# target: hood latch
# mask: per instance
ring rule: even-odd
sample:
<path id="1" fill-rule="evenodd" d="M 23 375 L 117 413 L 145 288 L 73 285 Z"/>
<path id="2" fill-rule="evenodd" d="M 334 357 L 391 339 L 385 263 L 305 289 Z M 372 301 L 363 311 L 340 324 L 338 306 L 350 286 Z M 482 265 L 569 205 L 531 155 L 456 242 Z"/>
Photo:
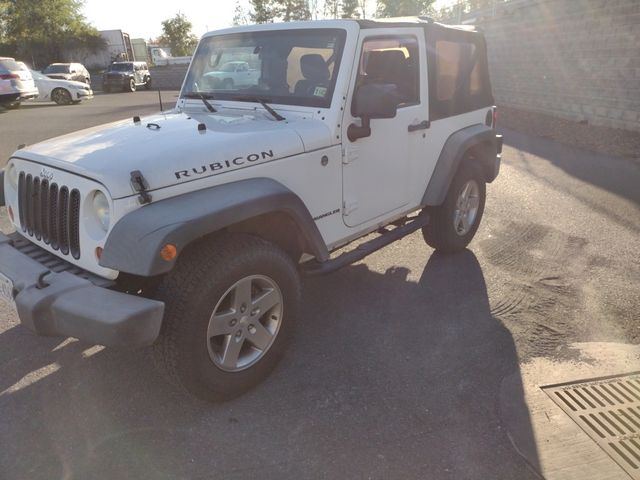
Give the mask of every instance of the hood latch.
<path id="1" fill-rule="evenodd" d="M 146 191 L 149 189 L 149 185 L 143 175 L 139 170 L 135 170 L 130 173 L 131 177 L 130 178 L 131 185 L 134 191 L 139 193 L 138 201 L 142 205 L 152 202 L 152 196 Z"/>

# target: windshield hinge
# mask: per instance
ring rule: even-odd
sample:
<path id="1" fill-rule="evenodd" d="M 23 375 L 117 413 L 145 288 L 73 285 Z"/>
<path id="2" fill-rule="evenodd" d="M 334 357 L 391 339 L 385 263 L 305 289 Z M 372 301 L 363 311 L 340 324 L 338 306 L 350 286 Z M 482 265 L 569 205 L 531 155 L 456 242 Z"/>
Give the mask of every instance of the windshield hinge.
<path id="1" fill-rule="evenodd" d="M 152 196 L 146 191 L 149 189 L 149 185 L 141 172 L 137 170 L 130 172 L 131 177 L 130 178 L 131 185 L 134 191 L 139 193 L 138 201 L 142 205 L 152 202 Z"/>

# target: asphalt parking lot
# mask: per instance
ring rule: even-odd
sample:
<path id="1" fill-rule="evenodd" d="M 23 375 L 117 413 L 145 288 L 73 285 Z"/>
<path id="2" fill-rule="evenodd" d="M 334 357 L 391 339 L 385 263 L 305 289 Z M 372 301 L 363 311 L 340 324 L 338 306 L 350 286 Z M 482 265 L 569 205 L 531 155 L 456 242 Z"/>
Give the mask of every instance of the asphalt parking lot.
<path id="1" fill-rule="evenodd" d="M 3 303 L 0 312 L 0 477 L 8 479 L 178 478 L 489 479 L 537 479 L 535 458 L 524 459 L 515 449 L 503 416 L 500 390 L 504 378 L 517 379 L 510 389 L 509 410 L 519 412 L 519 435 L 535 442 L 519 371 L 536 358 L 576 361 L 571 342 L 640 343 L 640 187 L 640 166 L 627 160 L 586 152 L 506 129 L 502 173 L 490 187 L 483 223 L 468 250 L 455 256 L 435 254 L 416 233 L 332 275 L 305 281 L 302 319 L 287 358 L 266 382 L 237 400 L 207 405 L 178 392 L 156 373 L 145 352 L 105 349 L 69 339 L 39 338 L 22 328 Z M 100 95 L 85 104 L 64 107 L 34 104 L 0 114 L 0 157 L 3 165 L 16 147 L 112 120 L 158 111 L 157 91 Z M 163 92 L 165 104 L 175 100 L 176 92 Z M 3 213 L 3 229 L 9 228 Z"/>

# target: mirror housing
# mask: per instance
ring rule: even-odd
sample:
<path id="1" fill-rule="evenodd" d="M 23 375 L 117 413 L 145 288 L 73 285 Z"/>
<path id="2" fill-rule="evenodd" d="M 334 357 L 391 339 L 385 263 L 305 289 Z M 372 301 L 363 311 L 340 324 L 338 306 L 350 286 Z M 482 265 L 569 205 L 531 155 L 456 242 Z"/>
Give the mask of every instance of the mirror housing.
<path id="1" fill-rule="evenodd" d="M 362 118 L 376 119 L 395 118 L 399 102 L 397 98 L 389 91 L 388 84 L 377 84 L 373 83 L 360 86 L 355 93 L 353 112 L 354 116 Z"/>
<path id="2" fill-rule="evenodd" d="M 352 112 L 354 116 L 361 118 L 362 122 L 361 126 L 354 124 L 349 125 L 347 132 L 348 139 L 353 142 L 359 138 L 363 138 L 371 136 L 370 119 L 386 119 L 396 117 L 399 99 L 389 91 L 388 84 L 377 84 L 373 83 L 360 86 L 355 92 Z"/>

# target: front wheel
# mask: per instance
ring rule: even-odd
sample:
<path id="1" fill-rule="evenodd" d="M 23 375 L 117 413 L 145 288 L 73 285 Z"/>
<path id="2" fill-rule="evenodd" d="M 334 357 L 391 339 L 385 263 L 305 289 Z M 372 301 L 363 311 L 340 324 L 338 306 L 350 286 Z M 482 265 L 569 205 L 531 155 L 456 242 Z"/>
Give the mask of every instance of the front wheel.
<path id="1" fill-rule="evenodd" d="M 220 400 L 236 396 L 261 382 L 274 368 L 282 356 L 293 331 L 300 301 L 300 282 L 295 264 L 285 252 L 275 245 L 256 237 L 238 234 L 221 236 L 215 239 L 201 241 L 183 252 L 175 268 L 163 281 L 159 287 L 156 297 L 165 302 L 165 315 L 159 340 L 153 348 L 155 360 L 175 383 L 179 384 L 197 397 L 207 400 Z"/>
<path id="2" fill-rule="evenodd" d="M 479 226 L 484 210 L 486 195 L 486 187 L 484 175 L 479 165 L 472 160 L 461 163 L 459 169 L 452 181 L 447 194 L 443 203 L 436 207 L 429 207 L 429 212 L 431 216 L 429 224 L 422 229 L 423 236 L 427 244 L 436 250 L 448 253 L 458 252 L 466 248 L 473 238 Z"/>
<path id="3" fill-rule="evenodd" d="M 128 84 L 127 89 L 130 92 L 135 92 L 136 90 L 136 86 L 135 81 L 134 79 L 130 79 Z"/>

